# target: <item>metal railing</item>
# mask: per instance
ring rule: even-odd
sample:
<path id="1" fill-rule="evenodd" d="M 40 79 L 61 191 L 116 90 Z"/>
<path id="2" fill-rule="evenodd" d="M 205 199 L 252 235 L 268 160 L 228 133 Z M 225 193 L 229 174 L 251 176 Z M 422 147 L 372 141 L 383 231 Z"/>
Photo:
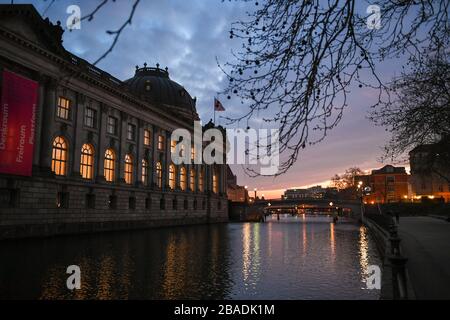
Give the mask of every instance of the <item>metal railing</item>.
<path id="1" fill-rule="evenodd" d="M 383 237 L 385 245 L 384 246 L 385 272 L 391 271 L 392 275 L 392 298 L 396 300 L 403 300 L 409 298 L 407 273 L 406 268 L 406 264 L 408 260 L 402 253 L 400 244 L 401 240 L 398 234 L 398 228 L 394 221 L 393 216 L 382 214 L 367 213 L 364 217 L 371 221 L 378 233 Z"/>

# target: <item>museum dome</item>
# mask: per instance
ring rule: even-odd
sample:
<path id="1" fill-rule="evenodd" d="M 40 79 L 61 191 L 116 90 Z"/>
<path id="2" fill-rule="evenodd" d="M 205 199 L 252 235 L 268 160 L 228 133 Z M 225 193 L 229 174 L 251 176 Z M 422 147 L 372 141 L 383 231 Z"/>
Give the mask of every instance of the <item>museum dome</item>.
<path id="1" fill-rule="evenodd" d="M 195 107 L 196 99 L 191 97 L 184 87 L 169 78 L 169 74 L 168 69 L 161 69 L 158 64 L 154 67 L 148 67 L 145 63 L 143 68 L 136 67 L 136 71 L 134 77 L 125 81 L 131 92 L 140 96 L 145 100 L 149 102 L 164 105 L 172 106 L 183 109 L 190 112 L 196 112 Z"/>

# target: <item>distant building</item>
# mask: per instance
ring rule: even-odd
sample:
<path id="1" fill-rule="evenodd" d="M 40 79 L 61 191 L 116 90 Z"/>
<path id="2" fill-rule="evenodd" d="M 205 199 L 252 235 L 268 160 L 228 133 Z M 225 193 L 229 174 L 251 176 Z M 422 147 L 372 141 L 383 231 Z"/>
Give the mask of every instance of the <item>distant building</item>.
<path id="1" fill-rule="evenodd" d="M 303 188 L 287 189 L 284 194 L 284 199 L 288 200 L 307 199 L 321 199 L 326 198 L 327 193 L 328 194 L 333 194 L 335 190 L 337 192 L 337 188 L 323 188 L 322 186 L 318 185 L 319 186 L 315 186 L 308 188 Z"/>
<path id="2" fill-rule="evenodd" d="M 450 164 L 446 161 L 439 161 L 438 157 L 441 150 L 439 150 L 440 146 L 439 144 L 429 144 L 427 145 L 422 145 L 415 148 L 409 153 L 409 157 L 411 170 L 411 184 L 413 196 L 417 199 L 425 198 L 434 199 L 441 198 L 450 203 L 450 184 L 449 180 L 450 176 Z"/>
<path id="3" fill-rule="evenodd" d="M 356 185 L 362 182 L 362 188 L 369 186 L 371 189 L 370 195 L 364 196 L 364 201 L 368 203 L 383 203 L 398 202 L 406 200 L 409 198 L 409 189 L 408 185 L 409 177 L 404 167 L 395 167 L 391 165 L 387 165 L 382 168 L 377 170 L 372 170 L 371 175 L 359 176 L 355 176 L 355 183 Z"/>

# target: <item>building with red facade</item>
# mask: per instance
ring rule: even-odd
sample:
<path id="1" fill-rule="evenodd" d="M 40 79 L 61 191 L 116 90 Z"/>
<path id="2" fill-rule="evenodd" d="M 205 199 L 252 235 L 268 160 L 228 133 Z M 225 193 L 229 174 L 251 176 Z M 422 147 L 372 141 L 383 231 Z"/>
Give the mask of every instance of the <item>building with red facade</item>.
<path id="1" fill-rule="evenodd" d="M 404 167 L 395 167 L 391 165 L 387 165 L 382 168 L 377 170 L 372 170 L 371 175 L 359 176 L 354 177 L 356 181 L 361 182 L 362 188 L 369 187 L 371 188 L 370 194 L 364 196 L 364 203 L 384 203 L 405 201 L 410 198 L 409 185 L 409 176 Z"/>

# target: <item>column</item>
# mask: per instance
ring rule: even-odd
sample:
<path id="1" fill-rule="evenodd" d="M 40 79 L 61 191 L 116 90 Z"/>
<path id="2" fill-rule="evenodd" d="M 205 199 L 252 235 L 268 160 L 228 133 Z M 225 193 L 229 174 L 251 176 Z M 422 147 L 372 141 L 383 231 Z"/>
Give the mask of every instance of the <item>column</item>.
<path id="1" fill-rule="evenodd" d="M 97 165 L 97 173 L 96 178 L 97 182 L 105 182 L 104 171 L 104 157 L 106 150 L 108 147 L 108 143 L 106 135 L 107 129 L 107 123 L 108 119 L 109 107 L 102 103 L 101 103 L 100 107 L 99 126 L 99 133 L 97 150 L 95 150 L 95 157 Z"/>
<path id="2" fill-rule="evenodd" d="M 44 92 L 44 103 L 42 113 L 42 124 L 40 142 L 41 140 L 40 157 L 40 166 L 43 171 L 51 172 L 52 149 L 52 145 L 54 136 L 53 130 L 54 124 L 54 113 L 56 106 L 56 93 L 57 81 L 51 78 L 47 78 L 45 87 Z"/>

